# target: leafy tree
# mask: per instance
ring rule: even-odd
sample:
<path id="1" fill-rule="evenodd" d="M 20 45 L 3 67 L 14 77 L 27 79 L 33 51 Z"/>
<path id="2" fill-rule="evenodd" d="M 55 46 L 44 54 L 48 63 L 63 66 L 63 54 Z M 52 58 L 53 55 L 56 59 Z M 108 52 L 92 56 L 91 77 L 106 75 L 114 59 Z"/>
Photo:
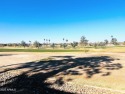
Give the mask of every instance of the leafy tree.
<path id="1" fill-rule="evenodd" d="M 125 41 L 124 40 L 123 45 L 125 45 Z"/>
<path id="2" fill-rule="evenodd" d="M 51 46 L 53 49 L 56 47 L 55 43 L 52 43 Z"/>
<path id="3" fill-rule="evenodd" d="M 39 49 L 40 45 L 41 44 L 37 41 L 36 40 L 33 44 L 33 46 Z"/>
<path id="4" fill-rule="evenodd" d="M 74 48 L 77 46 L 78 46 L 78 42 L 74 42 L 70 44 L 72 45 L 71 46 Z"/>
<path id="5" fill-rule="evenodd" d="M 94 48 L 97 49 L 98 45 L 98 43 L 94 43 Z"/>
<path id="6" fill-rule="evenodd" d="M 117 39 L 112 36 L 111 37 L 111 43 L 115 45 L 117 45 L 118 44 Z"/>
<path id="7" fill-rule="evenodd" d="M 63 47 L 63 43 L 60 43 L 60 47 Z"/>
<path id="8" fill-rule="evenodd" d="M 4 44 L 0 44 L 0 47 L 4 47 Z"/>
<path id="9" fill-rule="evenodd" d="M 88 41 L 85 36 L 82 36 L 80 42 L 80 43 L 82 46 L 86 46 L 88 43 Z"/>
<path id="10" fill-rule="evenodd" d="M 21 41 L 21 44 L 19 44 L 25 48 L 26 46 L 26 42 L 25 41 Z"/>
<path id="11" fill-rule="evenodd" d="M 105 42 L 106 46 L 109 42 L 107 39 L 103 41 Z"/>
<path id="12" fill-rule="evenodd" d="M 107 45 L 106 44 L 105 42 L 101 42 L 97 45 L 100 46 L 103 48 Z"/>
<path id="13" fill-rule="evenodd" d="M 64 44 L 62 45 L 64 49 L 68 46 L 66 43 L 62 43 Z"/>

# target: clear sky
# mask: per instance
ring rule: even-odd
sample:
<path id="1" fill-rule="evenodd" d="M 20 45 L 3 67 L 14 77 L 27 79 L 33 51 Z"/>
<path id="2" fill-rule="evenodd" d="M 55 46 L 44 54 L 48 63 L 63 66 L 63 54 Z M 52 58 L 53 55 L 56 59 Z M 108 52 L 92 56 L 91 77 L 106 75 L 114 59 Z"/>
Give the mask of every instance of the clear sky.
<path id="1" fill-rule="evenodd" d="M 43 43 L 43 39 L 46 38 L 51 40 L 51 42 L 62 42 L 63 38 L 67 39 L 70 41 L 79 41 L 81 36 L 86 36 L 89 40 L 93 42 L 96 41 L 102 41 L 105 39 L 110 39 L 111 34 L 112 35 L 118 39 L 120 41 L 125 41 L 125 0 L 0 0 L 0 43 L 19 42 L 22 40 L 28 42 L 29 40 L 33 41 L 37 40 Z"/>

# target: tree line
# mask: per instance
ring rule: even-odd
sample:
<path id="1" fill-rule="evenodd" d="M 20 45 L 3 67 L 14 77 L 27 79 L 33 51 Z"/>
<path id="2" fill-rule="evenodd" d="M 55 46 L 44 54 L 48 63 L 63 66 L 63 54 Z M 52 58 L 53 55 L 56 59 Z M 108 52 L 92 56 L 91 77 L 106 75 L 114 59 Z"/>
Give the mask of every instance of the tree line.
<path id="1" fill-rule="evenodd" d="M 29 41 L 29 43 L 24 42 L 26 41 L 22 41 L 19 43 L 14 43 L 0 44 L 0 47 L 6 47 L 4 46 L 13 47 L 22 47 L 27 48 L 25 47 L 39 48 L 37 49 L 42 48 L 52 47 L 54 49 L 56 46 L 57 48 L 57 45 L 61 47 L 59 48 L 64 48 L 65 49 L 69 46 L 70 46 L 75 49 L 75 48 L 79 46 L 82 47 L 88 47 L 86 46 L 97 48 L 98 47 L 102 47 L 103 48 L 109 45 L 113 45 L 111 46 L 115 45 L 119 45 L 120 44 L 117 39 L 118 38 L 113 38 L 115 37 L 111 36 L 111 40 L 109 42 L 106 38 L 104 41 L 100 42 L 93 42 L 95 43 L 89 42 L 89 40 L 84 36 L 83 35 L 80 39 L 80 42 L 76 42 L 74 41 L 71 43 L 68 42 L 68 39 L 63 38 L 62 40 L 64 41 L 61 43 L 51 43 L 51 40 L 49 39 L 43 39 L 43 41 L 45 42 L 41 43 L 37 41 L 31 42 L 33 41 Z M 124 40 L 123 45 L 125 45 L 125 41 Z"/>

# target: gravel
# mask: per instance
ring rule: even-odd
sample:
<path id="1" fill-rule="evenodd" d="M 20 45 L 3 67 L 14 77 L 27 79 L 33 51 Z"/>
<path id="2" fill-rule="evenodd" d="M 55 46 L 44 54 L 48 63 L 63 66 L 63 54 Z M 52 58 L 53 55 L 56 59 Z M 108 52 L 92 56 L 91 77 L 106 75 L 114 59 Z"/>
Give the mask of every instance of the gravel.
<path id="1" fill-rule="evenodd" d="M 2 86 L 9 83 L 14 82 L 12 81 L 16 79 L 13 79 L 19 75 L 19 72 L 14 70 L 13 71 L 9 71 L 1 73 L 0 74 L 0 86 Z"/>
<path id="2" fill-rule="evenodd" d="M 66 83 L 61 86 L 57 85 L 58 84 L 52 85 L 49 87 L 55 89 L 62 91 L 70 92 L 76 94 L 125 94 L 124 92 L 117 91 L 103 88 L 97 87 L 86 85 L 76 85 L 78 86 L 74 85 L 74 83 Z"/>
<path id="3" fill-rule="evenodd" d="M 125 93 L 118 91 L 116 91 L 108 89 L 97 87 L 86 85 L 82 85 L 82 84 L 80 85 L 76 84 L 75 80 L 74 82 L 67 82 L 62 85 L 59 86 L 58 84 L 53 84 L 48 86 L 49 88 L 61 91 L 69 92 L 75 94 L 125 94 Z M 11 80 L 9 79 L 11 79 L 18 76 L 19 74 L 19 72 L 17 71 L 9 71 L 7 72 L 1 73 L 0 76 L 0 86 L 2 86 L 6 84 L 10 83 L 15 79 Z M 48 92 L 50 91 L 48 91 L 47 90 L 45 94 L 50 94 L 52 94 Z M 33 80 L 27 82 L 30 83 L 35 83 L 31 81 L 33 81 Z M 22 84 L 24 80 L 23 79 L 22 77 Z M 57 94 L 56 91 L 55 94 Z M 34 90 L 36 91 L 35 88 Z M 31 90 L 26 90 L 29 91 Z M 34 94 L 36 94 L 35 92 Z M 40 94 L 39 92 L 38 94 Z"/>

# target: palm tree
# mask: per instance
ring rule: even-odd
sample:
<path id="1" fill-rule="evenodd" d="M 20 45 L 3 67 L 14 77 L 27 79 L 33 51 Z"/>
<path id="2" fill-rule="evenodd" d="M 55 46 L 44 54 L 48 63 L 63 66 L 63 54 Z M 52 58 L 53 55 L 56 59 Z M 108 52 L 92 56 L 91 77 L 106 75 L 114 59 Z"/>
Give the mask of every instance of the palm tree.
<path id="1" fill-rule="evenodd" d="M 50 40 L 49 38 L 49 42 L 50 44 Z"/>
<path id="2" fill-rule="evenodd" d="M 50 39 L 48 40 L 49 42 L 49 46 L 50 44 Z"/>
<path id="3" fill-rule="evenodd" d="M 63 42 L 64 44 L 64 40 L 65 40 L 63 37 Z"/>
<path id="4" fill-rule="evenodd" d="M 68 39 L 66 39 L 66 42 L 68 42 Z"/>
<path id="5" fill-rule="evenodd" d="M 44 38 L 44 42 L 45 44 L 45 40 Z"/>
<path id="6" fill-rule="evenodd" d="M 46 38 L 46 48 L 47 46 L 48 38 L 47 40 Z"/>
<path id="7" fill-rule="evenodd" d="M 66 39 L 66 43 L 67 45 L 66 48 L 68 45 L 68 39 Z"/>
<path id="8" fill-rule="evenodd" d="M 47 39 L 44 39 L 44 47 L 45 45 L 45 40 Z"/>
<path id="9" fill-rule="evenodd" d="M 29 46 L 31 46 L 31 41 L 29 41 Z"/>

